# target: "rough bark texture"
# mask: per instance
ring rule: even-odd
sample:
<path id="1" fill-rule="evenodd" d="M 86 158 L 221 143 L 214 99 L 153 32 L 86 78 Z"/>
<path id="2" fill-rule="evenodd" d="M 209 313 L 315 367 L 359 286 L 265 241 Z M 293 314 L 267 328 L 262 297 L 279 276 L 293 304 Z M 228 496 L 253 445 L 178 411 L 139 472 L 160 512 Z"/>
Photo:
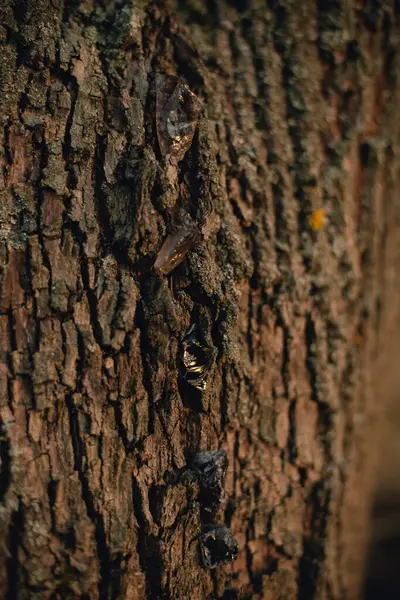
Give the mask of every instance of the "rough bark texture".
<path id="1" fill-rule="evenodd" d="M 1 76 L 0 205 L 0 459 L 0 595 L 9 600 L 16 598 L 166 598 L 198 600 L 208 598 L 322 599 L 357 598 L 366 545 L 375 434 L 390 360 L 390 344 L 398 335 L 400 187 L 400 107 L 399 56 L 400 14 L 396 1 L 292 0 L 180 0 L 174 5 L 156 1 L 3 0 L 0 12 Z M 168 205 L 154 123 L 154 71 L 182 76 L 203 103 L 194 142 L 180 167 L 181 190 L 202 217 L 214 206 L 203 227 L 203 240 L 171 277 L 158 277 L 151 266 L 168 230 Z M 194 481 L 184 472 L 193 451 L 225 448 L 229 457 L 226 509 L 221 517 L 239 541 L 239 559 L 232 565 L 207 572 L 199 563 L 197 538 L 202 526 Z M 201 325 L 218 353 L 204 395 L 184 386 L 177 375 L 182 337 L 192 323 Z M 318 209 L 324 210 L 326 224 L 314 232 L 308 218 Z"/>

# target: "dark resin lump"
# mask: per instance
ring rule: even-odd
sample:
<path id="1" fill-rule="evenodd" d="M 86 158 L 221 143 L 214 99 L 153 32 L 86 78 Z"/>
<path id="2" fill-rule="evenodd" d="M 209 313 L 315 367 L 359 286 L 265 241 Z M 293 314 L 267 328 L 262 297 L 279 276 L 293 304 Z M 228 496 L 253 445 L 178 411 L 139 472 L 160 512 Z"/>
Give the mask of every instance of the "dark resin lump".
<path id="1" fill-rule="evenodd" d="M 217 451 L 205 451 L 197 453 L 194 457 L 192 463 L 193 469 L 199 477 L 202 501 L 203 506 L 209 507 L 210 511 L 215 508 L 224 501 L 225 478 L 228 465 L 228 460 L 226 452 L 222 450 Z"/>
<path id="2" fill-rule="evenodd" d="M 225 525 L 211 525 L 205 532 L 200 535 L 200 550 L 203 563 L 206 568 L 213 569 L 220 565 L 229 563 L 235 561 L 238 555 L 238 543 L 229 530 Z"/>

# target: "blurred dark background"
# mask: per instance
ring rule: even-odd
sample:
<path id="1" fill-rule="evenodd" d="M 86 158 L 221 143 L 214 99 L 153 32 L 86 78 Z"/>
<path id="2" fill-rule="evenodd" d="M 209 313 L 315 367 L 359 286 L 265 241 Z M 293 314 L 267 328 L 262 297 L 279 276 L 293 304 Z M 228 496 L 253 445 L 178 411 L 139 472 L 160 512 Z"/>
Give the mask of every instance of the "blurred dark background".
<path id="1" fill-rule="evenodd" d="M 372 523 L 371 542 L 367 561 L 364 600 L 395 600 L 400 599 L 400 441 L 400 397 L 396 394 L 394 400 L 388 405 L 383 426 L 383 433 L 380 446 L 376 450 L 379 455 L 375 496 L 372 511 Z"/>

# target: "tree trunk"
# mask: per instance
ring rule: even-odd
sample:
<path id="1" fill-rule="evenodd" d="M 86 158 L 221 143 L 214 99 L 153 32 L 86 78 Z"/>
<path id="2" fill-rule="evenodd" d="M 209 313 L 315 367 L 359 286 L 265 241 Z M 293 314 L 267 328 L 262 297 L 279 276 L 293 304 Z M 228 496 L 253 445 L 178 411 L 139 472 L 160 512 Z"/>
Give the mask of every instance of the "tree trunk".
<path id="1" fill-rule="evenodd" d="M 0 10 L 1 78 L 0 209 L 0 596 L 6 598 L 251 599 L 351 599 L 359 597 L 366 546 L 379 417 L 385 401 L 399 331 L 400 239 L 399 157 L 400 153 L 399 11 L 396 1 L 179 0 L 173 5 L 157 1 L 5 0 Z M 201 230 L 201 241 L 170 275 L 159 275 L 152 265 L 170 229 L 173 203 L 155 123 L 156 72 L 182 77 L 201 104 L 195 136 L 177 171 L 179 195 Z M 227 451 L 226 501 L 215 521 L 226 524 L 239 543 L 238 560 L 214 570 L 205 569 L 199 557 L 199 538 L 204 522 L 197 480 L 188 474 L 193 454 L 204 449 Z M 182 341 L 193 324 L 216 356 L 202 392 L 182 377 Z"/>

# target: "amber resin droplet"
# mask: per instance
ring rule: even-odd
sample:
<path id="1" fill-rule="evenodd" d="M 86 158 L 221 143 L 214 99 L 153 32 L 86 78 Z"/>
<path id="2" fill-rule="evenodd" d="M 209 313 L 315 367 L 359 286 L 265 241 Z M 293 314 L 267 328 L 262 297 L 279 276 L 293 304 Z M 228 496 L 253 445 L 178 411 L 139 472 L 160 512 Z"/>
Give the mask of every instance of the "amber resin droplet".
<path id="1" fill-rule="evenodd" d="M 185 83 L 175 76 L 157 73 L 156 76 L 156 126 L 160 149 L 164 157 L 168 156 L 174 158 L 176 162 L 182 160 L 185 154 L 191 145 L 197 124 L 198 115 L 200 104 L 197 98 Z"/>
<path id="2" fill-rule="evenodd" d="M 154 267 L 160 274 L 167 274 L 182 262 L 190 250 L 198 241 L 200 237 L 200 232 L 198 226 L 190 217 L 186 217 L 181 226 L 173 233 L 169 235 L 164 242 L 158 254 Z"/>
<path id="3" fill-rule="evenodd" d="M 201 391 L 206 390 L 206 381 L 208 374 L 212 367 L 215 354 L 213 349 L 200 343 L 196 336 L 196 331 L 194 325 L 192 325 L 185 337 L 182 343 L 183 348 L 182 359 L 184 367 L 184 371 L 183 375 L 185 380 L 191 385 Z"/>

